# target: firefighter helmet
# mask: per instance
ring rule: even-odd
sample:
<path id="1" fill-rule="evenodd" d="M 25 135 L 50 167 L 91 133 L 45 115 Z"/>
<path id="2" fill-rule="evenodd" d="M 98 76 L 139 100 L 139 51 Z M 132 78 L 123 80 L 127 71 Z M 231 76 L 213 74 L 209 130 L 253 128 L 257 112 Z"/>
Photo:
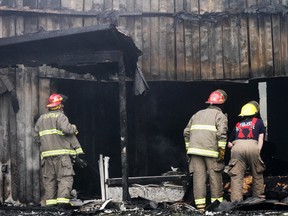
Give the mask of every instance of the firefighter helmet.
<path id="1" fill-rule="evenodd" d="M 213 91 L 210 95 L 207 101 L 206 102 L 206 103 L 213 104 L 221 104 L 225 103 L 225 102 L 227 99 L 227 95 L 225 91 L 220 89 L 216 89 L 218 90 Z"/>
<path id="2" fill-rule="evenodd" d="M 63 99 L 63 97 L 59 94 L 54 94 L 50 95 L 50 96 L 48 100 L 48 104 L 47 107 L 50 108 L 56 107 L 57 106 L 61 104 Z"/>
<path id="3" fill-rule="evenodd" d="M 258 102 L 253 100 L 253 101 L 248 102 L 248 104 L 253 104 L 256 108 L 258 113 L 259 111 L 260 113 L 260 106 Z"/>
<path id="4" fill-rule="evenodd" d="M 252 116 L 258 113 L 258 111 L 256 107 L 256 106 L 251 103 L 248 103 L 244 105 L 241 109 L 241 114 L 240 112 L 239 116 Z"/>

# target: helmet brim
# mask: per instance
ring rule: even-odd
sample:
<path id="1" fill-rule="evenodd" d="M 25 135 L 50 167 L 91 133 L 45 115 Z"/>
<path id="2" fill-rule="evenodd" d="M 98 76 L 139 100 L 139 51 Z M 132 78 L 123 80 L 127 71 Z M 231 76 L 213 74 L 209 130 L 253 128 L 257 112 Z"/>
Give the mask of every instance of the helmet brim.
<path id="1" fill-rule="evenodd" d="M 60 103 L 61 105 L 61 101 L 57 101 L 59 102 L 55 102 L 47 105 L 46 107 L 48 108 L 52 108 L 58 106 Z"/>

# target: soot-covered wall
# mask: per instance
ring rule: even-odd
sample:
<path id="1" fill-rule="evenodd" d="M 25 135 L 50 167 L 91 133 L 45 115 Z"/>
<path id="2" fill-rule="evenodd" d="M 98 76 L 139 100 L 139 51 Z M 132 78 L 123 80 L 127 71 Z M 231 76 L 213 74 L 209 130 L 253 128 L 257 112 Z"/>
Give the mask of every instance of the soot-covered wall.
<path id="1" fill-rule="evenodd" d="M 288 107 L 288 101 L 286 93 L 287 93 L 288 78 L 280 77 L 282 78 L 275 78 L 267 80 L 267 107 L 268 129 L 268 139 L 269 141 L 266 147 L 269 152 L 271 157 L 269 162 L 270 168 L 269 172 L 273 175 L 288 175 L 288 144 L 287 137 Z"/>
<path id="2" fill-rule="evenodd" d="M 159 175 L 171 170 L 171 166 L 177 167 L 182 171 L 187 171 L 187 164 L 185 152 L 185 146 L 183 138 L 183 131 L 191 116 L 193 114 L 200 109 L 207 107 L 206 101 L 211 91 L 221 88 L 225 90 L 228 94 L 228 99 L 225 111 L 229 117 L 229 129 L 234 126 L 242 105 L 251 100 L 259 100 L 257 85 L 250 85 L 246 83 L 216 82 L 149 82 L 150 91 L 145 95 L 134 96 L 132 91 L 133 83 L 127 83 L 128 142 L 129 176 L 136 176 Z M 89 166 L 84 169 L 76 169 L 75 184 L 75 188 L 86 195 L 100 195 L 100 188 L 98 166 L 99 153 L 110 157 L 109 166 L 109 173 L 110 177 L 121 177 L 121 161 L 119 119 L 119 100 L 118 83 L 106 82 L 73 81 L 69 80 L 55 80 L 58 92 L 67 95 L 69 98 L 65 105 L 65 111 L 71 122 L 76 124 L 79 130 L 78 137 L 86 154 L 85 158 L 88 162 Z M 229 152 L 227 152 L 227 160 L 229 156 Z"/>

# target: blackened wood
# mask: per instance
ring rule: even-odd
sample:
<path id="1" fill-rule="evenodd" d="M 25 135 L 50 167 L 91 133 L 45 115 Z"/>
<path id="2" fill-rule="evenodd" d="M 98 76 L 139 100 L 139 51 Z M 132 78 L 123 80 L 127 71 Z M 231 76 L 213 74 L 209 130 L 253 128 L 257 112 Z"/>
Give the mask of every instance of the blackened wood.
<path id="1" fill-rule="evenodd" d="M 178 22 L 176 26 L 175 32 L 176 48 L 176 54 L 175 52 L 176 58 L 176 73 L 177 79 L 178 81 L 182 81 L 186 79 L 185 68 L 185 51 L 184 30 L 184 26 L 183 22 Z M 176 12 L 182 11 L 184 10 L 183 5 L 183 0 L 178 0 L 180 1 L 176 1 L 175 3 L 176 9 L 175 7 Z"/>
<path id="2" fill-rule="evenodd" d="M 122 177 L 122 188 L 123 192 L 122 197 L 123 201 L 127 201 L 131 199 L 130 198 L 128 187 L 128 149 L 127 151 L 128 143 L 128 139 L 127 118 L 127 106 L 126 101 L 127 103 L 126 92 L 125 70 L 123 59 L 119 63 L 119 100 L 120 122 L 120 133 L 121 151 L 121 155 Z"/>
<path id="3" fill-rule="evenodd" d="M 129 177 L 128 180 L 129 180 L 129 184 L 147 184 L 164 182 L 170 181 L 168 182 L 183 181 L 188 180 L 190 177 L 186 175 L 172 175 L 170 176 L 147 176 Z M 109 186 L 118 185 L 119 185 L 122 183 L 122 179 L 120 178 L 109 178 L 106 182 Z"/>

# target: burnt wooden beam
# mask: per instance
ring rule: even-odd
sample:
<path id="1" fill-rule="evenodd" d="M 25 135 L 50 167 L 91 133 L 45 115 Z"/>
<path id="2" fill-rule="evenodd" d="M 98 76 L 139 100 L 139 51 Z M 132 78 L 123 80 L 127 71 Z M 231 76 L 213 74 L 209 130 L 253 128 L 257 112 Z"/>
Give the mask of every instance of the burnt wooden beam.
<path id="1" fill-rule="evenodd" d="M 128 164 L 127 153 L 128 139 L 127 118 L 127 106 L 126 101 L 127 103 L 126 90 L 125 69 L 124 63 L 124 59 L 121 59 L 123 60 L 119 62 L 119 97 L 120 125 L 120 132 L 121 152 L 121 156 L 122 178 L 122 200 L 125 201 L 129 201 L 130 199 L 129 191 L 128 186 Z"/>
<path id="2" fill-rule="evenodd" d="M 0 67 L 14 66 L 18 64 L 22 64 L 26 66 L 34 67 L 43 65 L 44 64 L 49 65 L 60 68 L 66 66 L 77 66 L 94 65 L 98 63 L 104 63 L 119 62 L 122 55 L 119 50 L 112 50 L 98 51 L 88 50 L 74 51 L 54 53 L 44 52 L 40 50 L 39 52 L 30 53 L 25 55 L 25 50 L 21 53 L 15 53 L 14 58 L 9 58 L 4 55 L 1 57 Z"/>
<path id="3" fill-rule="evenodd" d="M 168 181 L 172 182 L 177 181 L 186 181 L 190 179 L 190 176 L 184 175 L 173 175 L 169 176 L 150 176 L 134 177 L 130 177 L 128 178 L 129 184 L 146 184 L 158 182 L 164 182 Z M 105 182 L 110 186 L 121 185 L 122 181 L 122 178 L 110 178 Z"/>

